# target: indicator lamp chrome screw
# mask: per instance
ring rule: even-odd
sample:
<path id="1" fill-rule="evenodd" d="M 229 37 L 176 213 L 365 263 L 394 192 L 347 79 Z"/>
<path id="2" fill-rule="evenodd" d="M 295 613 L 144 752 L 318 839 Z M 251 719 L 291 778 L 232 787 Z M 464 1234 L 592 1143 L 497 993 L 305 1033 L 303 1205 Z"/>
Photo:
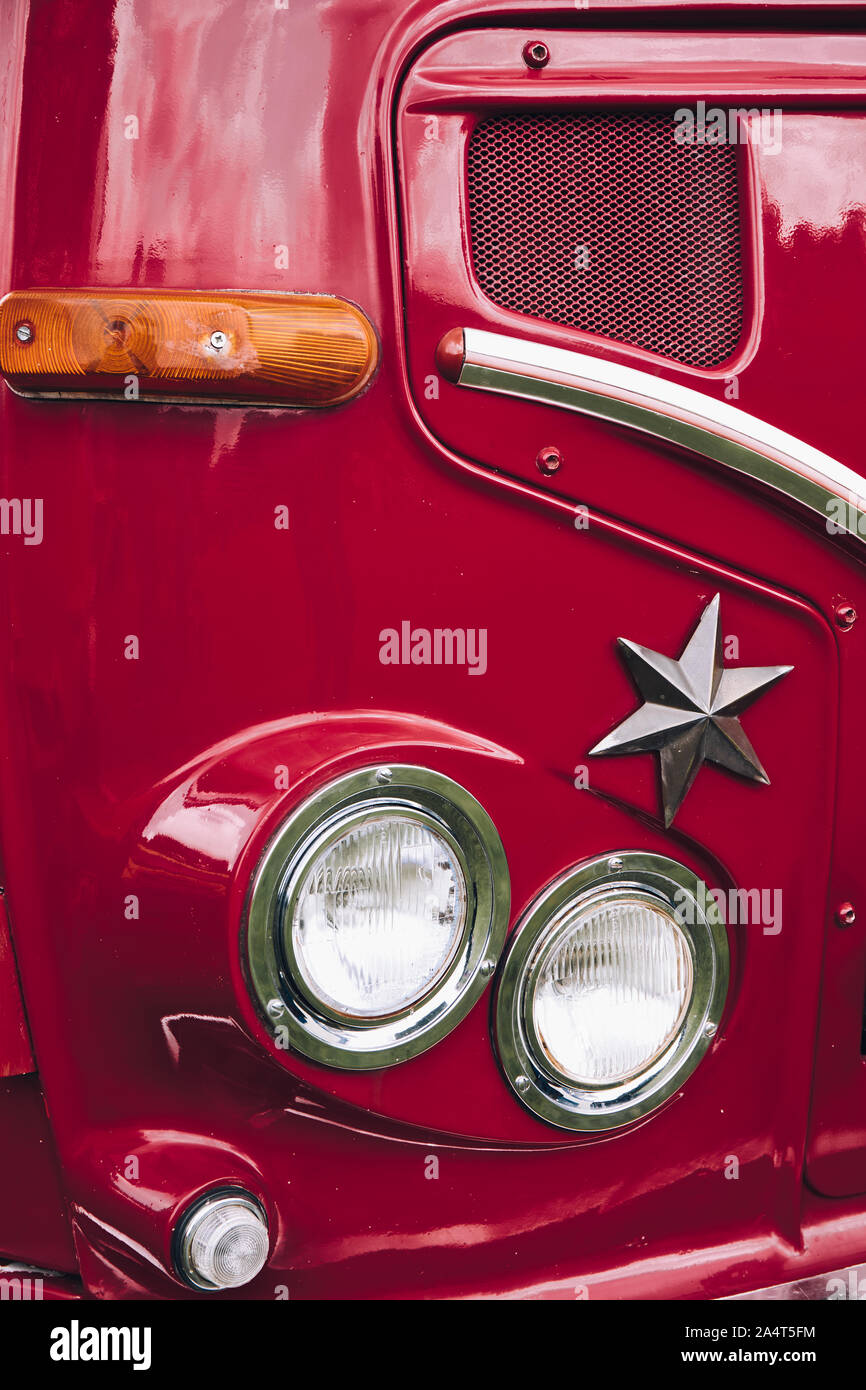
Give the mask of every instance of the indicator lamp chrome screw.
<path id="1" fill-rule="evenodd" d="M 16 336 L 19 341 L 23 343 L 27 343 L 31 341 L 33 337 L 33 331 L 31 325 L 27 323 L 20 323 L 16 329 Z"/>
<path id="2" fill-rule="evenodd" d="M 857 613 L 855 608 L 851 604 L 845 603 L 841 603 L 835 607 L 834 614 L 836 625 L 843 630 L 848 630 L 855 624 L 857 617 Z"/>
<path id="3" fill-rule="evenodd" d="M 836 913 L 836 919 L 837 923 L 840 927 L 845 928 L 852 926 L 856 920 L 856 914 L 854 906 L 851 902 L 845 901 L 838 906 Z"/>
<path id="4" fill-rule="evenodd" d="M 216 351 L 222 351 L 228 344 L 228 340 L 227 335 L 223 332 L 218 330 L 213 332 L 210 337 L 210 345 Z"/>

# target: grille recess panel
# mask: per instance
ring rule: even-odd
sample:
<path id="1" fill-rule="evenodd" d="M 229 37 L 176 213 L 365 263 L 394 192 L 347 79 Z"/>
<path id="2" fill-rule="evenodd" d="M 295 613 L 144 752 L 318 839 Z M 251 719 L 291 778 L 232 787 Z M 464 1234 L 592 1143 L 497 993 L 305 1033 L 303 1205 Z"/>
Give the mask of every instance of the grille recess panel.
<path id="1" fill-rule="evenodd" d="M 741 336 L 743 323 L 741 219 L 737 146 L 731 144 L 677 143 L 673 112 L 622 111 L 557 114 L 500 115 L 478 122 L 470 137 L 467 160 L 470 247 L 475 278 L 489 299 L 504 308 L 628 344 L 697 368 L 714 368 L 731 356 Z"/>

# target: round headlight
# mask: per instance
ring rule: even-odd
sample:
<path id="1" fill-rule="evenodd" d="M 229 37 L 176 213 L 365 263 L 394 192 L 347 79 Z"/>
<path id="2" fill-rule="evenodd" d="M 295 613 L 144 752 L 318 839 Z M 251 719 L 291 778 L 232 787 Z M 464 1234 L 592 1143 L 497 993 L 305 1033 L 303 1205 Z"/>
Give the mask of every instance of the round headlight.
<path id="1" fill-rule="evenodd" d="M 650 1112 L 667 1099 L 696 1066 L 716 1032 L 728 987 L 729 957 L 726 932 L 705 886 L 685 867 L 661 856 L 622 852 L 584 865 L 557 882 L 532 906 L 515 936 L 503 968 L 496 1009 L 497 1044 L 505 1073 L 520 1099 L 539 1116 L 566 1129 L 593 1130 L 619 1126 Z"/>
<path id="2" fill-rule="evenodd" d="M 310 1000 L 351 1018 L 381 1018 L 402 1011 L 425 996 L 441 978 L 457 951 L 466 916 L 467 882 L 458 846 L 419 814 L 405 812 L 375 813 L 360 811 L 320 837 L 309 850 L 308 866 L 299 868 L 290 921 L 284 924 L 286 951 Z"/>
<path id="3" fill-rule="evenodd" d="M 508 871 L 501 842 L 491 819 L 473 797 L 452 780 L 423 767 L 369 768 L 336 780 L 297 809 L 275 835 L 256 872 L 250 894 L 244 936 L 246 972 L 254 994 L 281 1047 L 333 1065 L 359 1069 L 391 1065 L 424 1051 L 458 1024 L 479 997 L 491 977 L 503 945 L 509 910 Z"/>

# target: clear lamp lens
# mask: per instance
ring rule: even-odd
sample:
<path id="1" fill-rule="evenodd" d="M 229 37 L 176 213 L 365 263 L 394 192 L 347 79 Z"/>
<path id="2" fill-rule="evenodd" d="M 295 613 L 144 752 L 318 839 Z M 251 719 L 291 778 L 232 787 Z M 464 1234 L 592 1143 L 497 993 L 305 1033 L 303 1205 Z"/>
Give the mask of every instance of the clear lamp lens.
<path id="1" fill-rule="evenodd" d="M 296 896 L 291 925 L 293 954 L 298 969 L 311 995 L 339 1014 L 361 1018 L 387 1017 L 423 998 L 447 970 L 460 943 L 466 914 L 466 880 L 456 854 L 444 837 L 412 814 L 369 814 L 364 816 L 314 856 Z"/>
<path id="2" fill-rule="evenodd" d="M 673 1039 L 688 1008 L 693 986 L 692 958 L 686 937 L 671 914 L 639 898 L 621 897 L 613 901 L 589 903 L 568 912 L 536 974 L 531 1006 L 534 1030 L 550 1064 L 562 1075 L 585 1086 L 621 1083 L 646 1069 Z"/>
<path id="3" fill-rule="evenodd" d="M 220 1199 L 212 1203 L 204 1203 L 191 1219 L 186 1235 L 184 1263 L 195 1284 L 219 1289 L 236 1287 L 246 1284 L 258 1274 L 267 1260 L 269 1244 L 267 1227 L 263 1219 L 251 1205 L 242 1200 Z"/>

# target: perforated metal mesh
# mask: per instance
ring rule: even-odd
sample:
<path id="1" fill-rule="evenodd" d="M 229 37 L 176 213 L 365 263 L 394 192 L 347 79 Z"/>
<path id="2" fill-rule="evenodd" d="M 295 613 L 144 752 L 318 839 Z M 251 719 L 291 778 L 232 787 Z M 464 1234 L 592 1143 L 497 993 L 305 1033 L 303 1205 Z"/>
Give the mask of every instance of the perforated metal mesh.
<path id="1" fill-rule="evenodd" d="M 469 142 L 468 175 L 471 245 L 475 276 L 488 297 L 502 307 L 634 345 L 693 366 L 715 367 L 732 353 L 742 327 L 742 290 L 737 152 L 732 144 L 677 143 L 672 112 L 622 112 L 497 117 L 480 122 Z"/>

